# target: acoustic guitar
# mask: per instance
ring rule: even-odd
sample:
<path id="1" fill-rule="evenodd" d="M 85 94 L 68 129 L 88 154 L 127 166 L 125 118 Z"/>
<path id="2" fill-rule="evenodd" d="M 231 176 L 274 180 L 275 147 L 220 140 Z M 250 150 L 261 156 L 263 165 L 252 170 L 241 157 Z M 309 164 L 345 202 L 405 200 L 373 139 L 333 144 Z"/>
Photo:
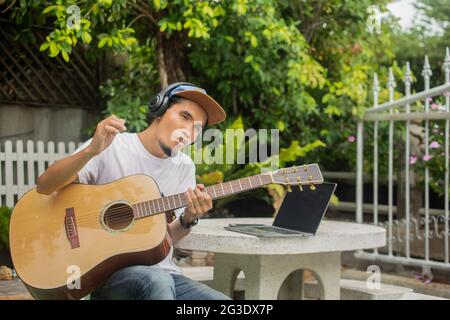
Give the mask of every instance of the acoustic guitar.
<path id="1" fill-rule="evenodd" d="M 10 222 L 10 248 L 15 271 L 35 299 L 79 299 L 89 294 L 104 283 L 116 270 L 133 265 L 153 265 L 163 260 L 169 253 L 171 244 L 166 213 L 185 206 L 187 202 L 183 193 L 162 197 L 157 184 L 149 175 L 131 175 L 104 185 L 70 184 L 48 196 L 37 193 L 35 188 L 31 189 L 20 198 L 13 211 Z M 324 181 L 317 163 L 273 171 L 205 187 L 212 200 L 275 183 L 289 186 L 294 185 L 311 187 Z"/>

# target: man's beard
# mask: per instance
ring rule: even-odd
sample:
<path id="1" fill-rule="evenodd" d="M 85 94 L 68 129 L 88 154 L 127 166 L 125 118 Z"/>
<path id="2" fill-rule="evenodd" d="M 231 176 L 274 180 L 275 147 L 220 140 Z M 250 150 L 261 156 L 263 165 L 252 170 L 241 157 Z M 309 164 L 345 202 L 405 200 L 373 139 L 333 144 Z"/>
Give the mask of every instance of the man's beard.
<path id="1" fill-rule="evenodd" d="M 163 151 L 168 157 L 173 157 L 177 152 L 175 151 L 174 153 L 174 150 L 165 144 L 163 142 L 159 140 L 159 145 L 160 147 Z"/>

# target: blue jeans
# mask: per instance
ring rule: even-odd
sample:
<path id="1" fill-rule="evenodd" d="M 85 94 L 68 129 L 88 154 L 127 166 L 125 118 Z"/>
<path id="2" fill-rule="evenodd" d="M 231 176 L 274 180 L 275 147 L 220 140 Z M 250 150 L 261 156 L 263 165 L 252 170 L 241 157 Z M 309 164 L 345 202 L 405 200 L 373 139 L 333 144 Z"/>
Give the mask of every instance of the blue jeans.
<path id="1" fill-rule="evenodd" d="M 107 281 L 104 285 L 92 293 L 90 299 L 127 300 L 226 300 L 231 299 L 220 292 L 213 289 L 199 282 L 197 282 L 182 275 L 176 274 L 172 274 L 160 268 L 149 266 L 132 266 L 120 270 L 114 273 Z"/>

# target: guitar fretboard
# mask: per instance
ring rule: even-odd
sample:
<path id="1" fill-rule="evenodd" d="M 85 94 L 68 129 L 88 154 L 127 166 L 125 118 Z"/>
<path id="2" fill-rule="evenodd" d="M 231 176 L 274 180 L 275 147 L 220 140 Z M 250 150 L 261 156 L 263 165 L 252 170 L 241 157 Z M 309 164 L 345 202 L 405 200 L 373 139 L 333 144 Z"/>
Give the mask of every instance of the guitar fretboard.
<path id="1" fill-rule="evenodd" d="M 206 192 L 208 193 L 213 200 L 227 196 L 251 190 L 269 184 L 273 182 L 271 176 L 268 174 L 259 174 L 257 175 L 251 176 L 213 185 L 205 187 Z M 137 219 L 173 210 L 187 206 L 187 202 L 184 192 L 176 194 L 133 204 L 132 206 L 136 220 Z"/>

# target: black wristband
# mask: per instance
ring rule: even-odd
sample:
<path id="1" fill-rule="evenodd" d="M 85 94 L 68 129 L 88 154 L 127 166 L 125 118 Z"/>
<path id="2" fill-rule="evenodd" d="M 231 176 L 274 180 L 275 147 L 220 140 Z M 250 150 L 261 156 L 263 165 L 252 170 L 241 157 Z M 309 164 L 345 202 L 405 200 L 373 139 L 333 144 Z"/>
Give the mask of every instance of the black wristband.
<path id="1" fill-rule="evenodd" d="M 180 215 L 179 220 L 180 218 L 180 223 L 183 228 L 187 230 L 188 229 L 189 229 L 198 224 L 198 218 L 191 222 L 192 223 L 187 224 L 185 223 L 183 219 L 184 219 L 184 212 Z"/>

